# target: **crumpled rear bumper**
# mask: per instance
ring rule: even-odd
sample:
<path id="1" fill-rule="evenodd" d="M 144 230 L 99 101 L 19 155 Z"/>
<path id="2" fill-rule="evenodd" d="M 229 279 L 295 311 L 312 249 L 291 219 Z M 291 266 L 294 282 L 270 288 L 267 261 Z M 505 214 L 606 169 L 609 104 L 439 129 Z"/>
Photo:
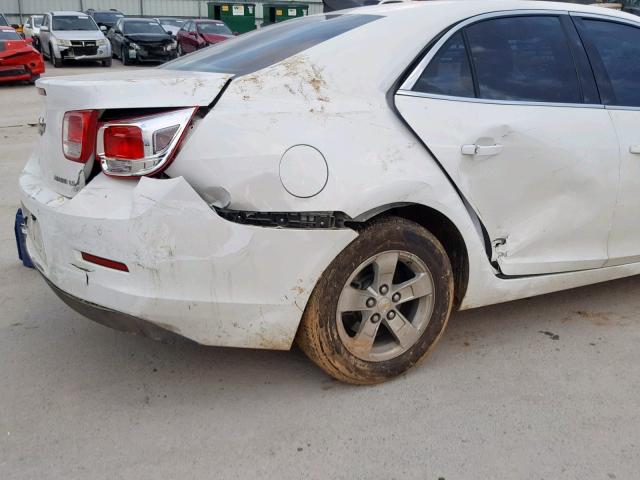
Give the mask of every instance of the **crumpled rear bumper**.
<path id="1" fill-rule="evenodd" d="M 108 178 L 101 174 L 71 199 L 55 194 L 41 179 L 37 160 L 32 158 L 19 179 L 27 225 L 27 248 L 34 264 L 56 289 L 87 304 L 139 319 L 206 345 L 279 349 L 290 347 L 309 296 L 318 278 L 337 254 L 358 235 L 350 229 L 330 230 L 278 229 L 240 225 L 220 218 L 181 177 L 167 180 L 144 178 L 137 181 Z M 124 272 L 83 261 L 82 252 L 125 263 L 130 271 Z"/>
<path id="2" fill-rule="evenodd" d="M 45 72 L 44 63 L 40 54 L 31 48 L 30 50 L 6 57 L 0 57 L 0 82 L 10 81 L 30 80 Z"/>

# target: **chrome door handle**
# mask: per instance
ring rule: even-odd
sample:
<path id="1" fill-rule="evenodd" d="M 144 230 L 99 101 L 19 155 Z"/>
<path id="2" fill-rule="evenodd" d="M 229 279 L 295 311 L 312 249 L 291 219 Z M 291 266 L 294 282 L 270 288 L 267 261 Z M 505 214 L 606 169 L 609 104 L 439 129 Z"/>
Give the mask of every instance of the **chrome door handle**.
<path id="1" fill-rule="evenodd" d="M 466 144 L 461 147 L 461 153 L 464 155 L 488 156 L 495 155 L 501 152 L 504 146 L 498 144 L 492 145 L 484 145 L 470 144 Z"/>
<path id="2" fill-rule="evenodd" d="M 631 145 L 629 148 L 629 152 L 632 154 L 640 154 L 640 144 L 634 144 L 636 145 Z"/>

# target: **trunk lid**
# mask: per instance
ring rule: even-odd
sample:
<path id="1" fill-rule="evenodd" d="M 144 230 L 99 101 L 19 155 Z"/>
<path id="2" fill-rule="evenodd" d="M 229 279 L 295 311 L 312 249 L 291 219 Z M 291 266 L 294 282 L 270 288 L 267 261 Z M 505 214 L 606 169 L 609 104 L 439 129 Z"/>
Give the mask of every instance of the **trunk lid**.
<path id="1" fill-rule="evenodd" d="M 83 188 L 93 167 L 93 157 L 85 164 L 66 159 L 62 150 L 62 123 L 65 112 L 76 110 L 96 110 L 162 108 L 204 106 L 211 104 L 232 75 L 225 74 L 178 71 L 163 69 L 145 70 L 135 72 L 99 74 L 42 79 L 37 82 L 37 86 L 45 90 L 45 112 L 39 123 L 41 135 L 35 154 L 39 161 L 44 180 L 51 189 L 63 196 L 72 197 Z"/>

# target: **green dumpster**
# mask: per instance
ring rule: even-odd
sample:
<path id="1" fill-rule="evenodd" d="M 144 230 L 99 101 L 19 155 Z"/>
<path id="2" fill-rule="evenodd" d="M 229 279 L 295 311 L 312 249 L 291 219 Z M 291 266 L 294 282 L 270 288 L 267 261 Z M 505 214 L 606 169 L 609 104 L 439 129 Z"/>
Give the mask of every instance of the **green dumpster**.
<path id="1" fill-rule="evenodd" d="M 290 3 L 285 2 L 281 3 L 269 3 L 263 4 L 263 25 L 267 25 L 279 22 L 293 18 L 301 17 L 307 15 L 309 6 L 306 4 Z"/>
<path id="2" fill-rule="evenodd" d="M 214 19 L 222 21 L 235 33 L 241 34 L 256 29 L 255 18 L 255 4 L 251 3 L 237 3 L 215 2 L 210 2 L 208 5 L 208 17 Z"/>

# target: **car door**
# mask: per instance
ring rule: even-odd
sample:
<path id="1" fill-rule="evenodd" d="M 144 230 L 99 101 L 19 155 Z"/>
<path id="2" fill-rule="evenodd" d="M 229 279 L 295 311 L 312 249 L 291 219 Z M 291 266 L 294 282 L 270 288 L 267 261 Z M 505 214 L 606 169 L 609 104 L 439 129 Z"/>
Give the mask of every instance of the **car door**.
<path id="1" fill-rule="evenodd" d="M 192 30 L 193 22 L 188 22 L 184 28 L 184 34 L 182 40 L 182 48 L 185 53 L 190 53 L 193 51 L 192 36 Z"/>
<path id="2" fill-rule="evenodd" d="M 188 21 L 183 27 L 181 31 L 181 37 L 180 39 L 183 52 L 188 53 L 192 51 L 191 48 L 189 41 L 189 31 L 191 27 L 192 23 L 192 22 Z"/>
<path id="3" fill-rule="evenodd" d="M 176 35 L 176 40 L 183 52 L 185 51 L 184 38 L 186 35 L 186 29 L 188 26 L 189 22 L 187 22 L 179 29 Z"/>
<path id="4" fill-rule="evenodd" d="M 124 27 L 123 23 L 120 19 L 108 33 L 109 40 L 110 40 L 113 52 L 115 52 L 115 55 L 119 57 L 121 54 L 121 33 Z"/>
<path id="5" fill-rule="evenodd" d="M 32 33 L 31 28 L 32 17 L 29 17 L 23 26 L 23 36 L 26 40 L 26 38 L 30 38 L 32 37 Z"/>
<path id="6" fill-rule="evenodd" d="M 44 16 L 42 25 L 41 26 L 39 35 L 40 39 L 41 51 L 50 53 L 49 47 L 50 45 L 50 36 L 51 20 L 51 16 L 48 14 Z"/>
<path id="7" fill-rule="evenodd" d="M 188 33 L 189 52 L 193 52 L 197 50 L 198 45 L 197 32 L 197 27 L 195 22 L 191 22 Z"/>
<path id="8" fill-rule="evenodd" d="M 618 188 L 619 156 L 615 131 L 607 113 L 601 105 L 586 55 L 568 13 L 496 13 L 462 22 L 442 37 L 408 77 L 396 94 L 395 101 L 399 112 L 432 153 L 478 217 L 491 243 L 491 259 L 504 275 L 530 275 L 598 268 L 607 263 L 607 242 Z"/>
<path id="9" fill-rule="evenodd" d="M 617 133 L 621 158 L 620 187 L 619 197 L 616 205 L 609 242 L 609 265 L 640 262 L 640 224 L 639 220 L 640 206 L 640 23 L 629 21 L 618 21 L 609 17 L 579 15 L 573 17 L 586 46 L 606 110 L 611 118 Z"/>

